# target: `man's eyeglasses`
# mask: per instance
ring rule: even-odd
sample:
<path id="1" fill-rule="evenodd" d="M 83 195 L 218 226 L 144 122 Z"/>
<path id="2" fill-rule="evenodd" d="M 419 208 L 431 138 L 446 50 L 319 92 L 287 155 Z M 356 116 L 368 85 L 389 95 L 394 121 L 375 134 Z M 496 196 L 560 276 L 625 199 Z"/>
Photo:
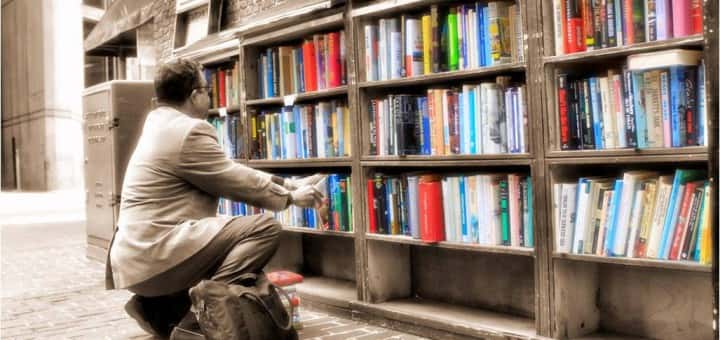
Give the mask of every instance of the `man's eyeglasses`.
<path id="1" fill-rule="evenodd" d="M 211 92 L 212 86 L 202 86 L 194 88 L 195 89 L 202 89 L 207 93 Z"/>

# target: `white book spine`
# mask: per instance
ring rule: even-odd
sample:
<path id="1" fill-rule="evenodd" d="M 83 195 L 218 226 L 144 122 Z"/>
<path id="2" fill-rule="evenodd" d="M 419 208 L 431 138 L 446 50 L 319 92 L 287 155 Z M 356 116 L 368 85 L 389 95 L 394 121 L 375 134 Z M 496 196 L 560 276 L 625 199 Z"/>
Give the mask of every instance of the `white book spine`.
<path id="1" fill-rule="evenodd" d="M 585 231 L 590 209 L 589 210 L 588 204 L 590 187 L 590 183 L 587 181 L 580 181 L 577 188 L 577 201 L 575 221 L 573 228 L 574 232 L 572 246 L 572 253 L 578 254 L 582 254 L 585 237 Z"/>
<path id="2" fill-rule="evenodd" d="M 626 248 L 630 225 L 630 220 L 637 184 L 637 177 L 631 174 L 625 173 L 623 180 L 623 188 L 620 201 L 619 212 L 616 220 L 613 249 L 613 254 L 608 254 L 615 256 L 625 256 L 627 247 Z"/>
<path id="3" fill-rule="evenodd" d="M 650 234 L 647 241 L 647 246 L 646 257 L 651 258 L 658 258 L 658 256 L 665 218 L 668 211 L 669 197 L 672 185 L 671 183 L 668 183 L 666 178 L 661 177 L 658 182 L 658 186 L 653 214 L 652 216 Z"/>
<path id="4" fill-rule="evenodd" d="M 609 149 L 617 147 L 616 143 L 617 139 L 616 129 L 617 127 L 614 112 L 612 109 L 612 95 L 610 89 L 608 77 L 599 77 L 599 83 L 601 95 L 603 125 L 604 129 L 603 130 L 604 134 L 603 138 L 604 146 Z"/>
<path id="5" fill-rule="evenodd" d="M 389 42 L 390 48 L 389 47 L 390 57 L 390 79 L 397 79 L 403 76 L 402 60 L 404 57 L 402 50 L 403 50 L 403 38 L 399 26 L 399 19 L 389 19 L 389 32 L 390 38 Z"/>
<path id="6" fill-rule="evenodd" d="M 563 253 L 569 253 L 572 249 L 572 241 L 574 237 L 574 226 L 577 204 L 577 193 L 578 183 L 563 183 L 561 189 L 560 211 L 559 234 L 558 242 L 559 244 L 557 251 Z"/>
<path id="7" fill-rule="evenodd" d="M 562 15 L 562 9 L 565 3 L 565 0 L 553 0 L 554 26 L 554 35 L 555 51 L 555 55 L 559 56 L 565 54 L 564 47 L 564 38 L 562 28 L 563 24 L 567 21 Z"/>
<path id="8" fill-rule="evenodd" d="M 450 186 L 450 182 L 448 177 L 442 177 L 442 184 L 443 202 L 444 214 L 443 216 L 444 220 L 444 227 L 446 240 L 449 242 L 455 242 L 454 235 L 451 229 L 450 212 L 452 209 L 450 202 L 451 193 Z"/>
<path id="9" fill-rule="evenodd" d="M 628 243 L 626 248 L 626 253 L 628 257 L 633 257 L 634 253 L 635 245 L 638 234 L 639 229 L 642 215 L 643 211 L 643 201 L 645 190 L 639 190 L 635 195 L 633 205 L 630 222 L 630 232 L 628 238 Z"/>
<path id="10" fill-rule="evenodd" d="M 378 49 L 377 51 L 378 43 L 378 27 L 375 25 L 366 25 L 364 29 L 365 37 L 365 61 L 366 81 L 373 81 L 378 80 Z"/>

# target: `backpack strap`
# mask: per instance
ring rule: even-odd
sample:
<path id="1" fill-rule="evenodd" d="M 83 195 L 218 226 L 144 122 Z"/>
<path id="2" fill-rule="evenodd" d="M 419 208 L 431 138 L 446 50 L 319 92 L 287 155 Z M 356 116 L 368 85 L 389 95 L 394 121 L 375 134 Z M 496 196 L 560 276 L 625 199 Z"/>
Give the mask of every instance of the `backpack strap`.
<path id="1" fill-rule="evenodd" d="M 270 289 L 274 289 L 283 296 L 287 299 L 290 310 L 288 317 L 287 325 L 284 325 L 280 322 L 272 311 L 267 305 L 258 295 L 253 292 L 249 290 L 244 291 L 239 294 L 239 296 L 246 296 L 250 300 L 261 306 L 270 316 L 275 325 L 280 328 L 284 331 L 289 331 L 292 327 L 292 320 L 293 310 L 292 301 L 289 295 L 282 289 L 271 284 L 270 285 Z"/>

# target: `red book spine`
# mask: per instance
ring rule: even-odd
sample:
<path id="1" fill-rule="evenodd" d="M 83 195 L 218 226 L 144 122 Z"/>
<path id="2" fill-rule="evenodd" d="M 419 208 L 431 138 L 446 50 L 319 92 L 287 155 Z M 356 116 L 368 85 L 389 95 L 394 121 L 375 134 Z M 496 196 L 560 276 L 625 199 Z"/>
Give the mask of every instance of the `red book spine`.
<path id="1" fill-rule="evenodd" d="M 558 105 L 558 110 L 560 126 L 559 125 L 560 135 L 560 146 L 563 151 L 571 148 L 570 143 L 570 130 L 568 113 L 567 90 L 567 76 L 563 74 L 557 77 Z"/>
<path id="2" fill-rule="evenodd" d="M 703 33 L 703 15 L 702 0 L 691 0 L 691 34 L 698 34 Z"/>
<path id="3" fill-rule="evenodd" d="M 571 53 L 586 51 L 585 43 L 583 19 L 581 13 L 578 0 L 566 0 L 566 25 L 567 33 L 565 36 L 566 53 Z"/>
<path id="4" fill-rule="evenodd" d="M 693 28 L 693 22 L 691 4 L 691 0 L 672 0 L 672 13 L 673 21 L 672 25 L 673 29 L 673 35 L 675 38 L 682 37 L 692 34 Z"/>
<path id="5" fill-rule="evenodd" d="M 623 27 L 624 31 L 623 34 L 624 44 L 629 45 L 634 43 L 633 14 L 633 0 L 623 0 L 622 7 L 622 13 Z"/>
<path id="6" fill-rule="evenodd" d="M 590 0 L 581 0 L 581 16 L 583 23 L 583 33 L 580 39 L 585 39 L 585 44 L 587 49 L 593 49 L 595 44 L 594 39 L 594 20 L 592 6 Z"/>
<path id="7" fill-rule="evenodd" d="M 423 242 L 434 243 L 445 240 L 444 231 L 444 226 L 442 186 L 439 176 L 428 175 L 420 177 L 418 187 L 418 197 L 421 214 L 420 219 L 420 235 Z"/>
<path id="8" fill-rule="evenodd" d="M 227 106 L 226 99 L 226 86 L 225 71 L 221 69 L 218 72 L 219 92 L 218 100 L 219 102 L 219 107 L 225 107 Z"/>
<path id="9" fill-rule="evenodd" d="M 328 86 L 329 88 L 341 86 L 341 79 L 340 54 L 340 37 L 339 32 L 332 32 L 327 35 L 329 51 L 328 54 L 329 71 L 328 78 L 329 82 Z"/>
<path id="10" fill-rule="evenodd" d="M 669 260 L 676 260 L 679 258 L 683 236 L 687 227 L 687 222 L 689 214 L 689 210 L 691 203 L 691 199 L 698 183 L 692 182 L 688 182 L 685 186 L 685 188 L 681 203 L 681 207 L 678 216 L 677 222 L 674 231 L 673 229 L 674 235 L 671 250 L 669 256 Z"/>
<path id="11" fill-rule="evenodd" d="M 303 53 L 304 82 L 305 92 L 317 91 L 317 87 L 316 58 L 316 53 L 313 41 L 311 40 L 305 40 L 302 47 Z"/>
<path id="12" fill-rule="evenodd" d="M 376 213 L 374 203 L 374 181 L 371 179 L 367 181 L 367 198 L 369 222 L 369 233 L 377 233 L 377 228 Z"/>

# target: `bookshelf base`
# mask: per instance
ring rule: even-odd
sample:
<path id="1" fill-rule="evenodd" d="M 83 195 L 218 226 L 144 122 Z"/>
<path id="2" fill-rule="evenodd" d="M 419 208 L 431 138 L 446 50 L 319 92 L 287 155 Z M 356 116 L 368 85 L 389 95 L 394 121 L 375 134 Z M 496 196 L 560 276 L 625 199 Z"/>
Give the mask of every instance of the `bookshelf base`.
<path id="1" fill-rule="evenodd" d="M 497 338 L 532 338 L 536 337 L 535 321 L 529 318 L 521 317 L 435 301 L 422 299 L 406 298 L 375 304 L 357 302 L 353 304 L 354 317 L 406 332 L 428 337 L 448 337 L 449 333 L 462 337 Z"/>
<path id="2" fill-rule="evenodd" d="M 573 340 L 643 340 L 647 339 L 647 338 L 624 335 L 616 333 L 602 332 L 598 332 L 590 334 L 584 336 L 573 338 Z"/>
<path id="3" fill-rule="evenodd" d="M 313 307 L 318 305 L 337 308 L 343 310 L 350 311 L 351 307 L 351 302 L 357 300 L 357 290 L 354 282 L 325 277 L 315 276 L 310 277 L 306 276 L 302 283 L 298 284 L 297 289 L 298 294 L 303 298 L 303 305 L 308 301 Z"/>

